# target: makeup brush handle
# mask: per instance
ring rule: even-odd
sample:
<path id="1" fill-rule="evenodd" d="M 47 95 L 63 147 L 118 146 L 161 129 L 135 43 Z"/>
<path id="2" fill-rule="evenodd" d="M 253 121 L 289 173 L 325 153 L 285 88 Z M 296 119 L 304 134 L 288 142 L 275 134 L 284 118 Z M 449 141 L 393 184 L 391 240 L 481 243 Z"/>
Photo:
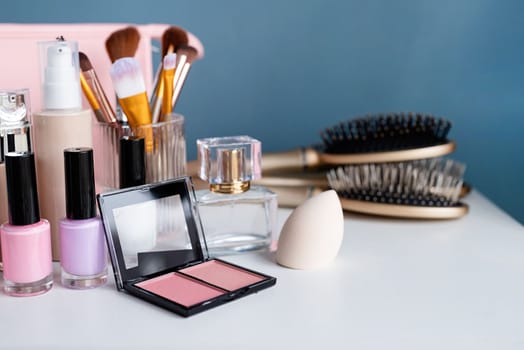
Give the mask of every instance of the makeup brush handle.
<path id="1" fill-rule="evenodd" d="M 311 148 L 301 148 L 285 152 L 271 153 L 267 153 L 262 156 L 262 171 L 271 171 L 285 169 L 302 169 L 319 166 L 320 161 L 318 152 Z"/>
<path id="2" fill-rule="evenodd" d="M 278 205 L 281 207 L 296 207 L 298 206 L 308 199 L 321 192 L 321 189 L 313 186 L 299 187 L 276 186 L 272 186 L 267 188 L 277 194 L 278 198 Z"/>

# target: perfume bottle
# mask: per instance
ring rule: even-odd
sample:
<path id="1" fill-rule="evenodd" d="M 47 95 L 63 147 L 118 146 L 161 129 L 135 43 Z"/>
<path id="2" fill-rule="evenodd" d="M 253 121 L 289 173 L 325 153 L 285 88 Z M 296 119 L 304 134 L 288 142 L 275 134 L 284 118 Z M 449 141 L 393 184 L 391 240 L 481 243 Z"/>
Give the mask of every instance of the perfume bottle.
<path id="1" fill-rule="evenodd" d="M 29 296 L 44 293 L 52 287 L 53 280 L 51 250 L 50 225 L 48 221 L 40 218 L 39 211 L 34 158 L 33 153 L 21 152 L 6 153 L 5 159 L 9 214 L 9 222 L 4 224 L 0 228 L 4 268 L 4 290 L 8 295 L 17 296 Z"/>
<path id="2" fill-rule="evenodd" d="M 40 191 L 40 203 L 42 215 L 48 219 L 51 225 L 53 258 L 58 261 L 60 250 L 58 224 L 65 211 L 65 198 L 63 160 L 63 150 L 72 147 L 92 147 L 92 115 L 90 110 L 82 109 L 80 83 L 78 46 L 76 42 L 70 42 L 59 39 L 55 41 L 39 43 L 40 54 L 42 89 L 42 104 L 43 110 L 33 114 L 36 164 L 38 171 L 38 183 Z"/>
<path id="3" fill-rule="evenodd" d="M 92 148 L 71 148 L 64 151 L 65 190 L 66 198 L 66 217 L 60 220 L 59 226 L 61 255 L 61 265 L 62 269 L 61 276 L 62 285 L 68 288 L 77 289 L 84 289 L 97 287 L 104 284 L 107 280 L 107 251 L 102 223 L 97 215 L 94 177 L 93 152 Z"/>
<path id="4" fill-rule="evenodd" d="M 8 205 L 5 168 L 5 155 L 9 152 L 30 152 L 32 146 L 30 130 L 31 126 L 30 119 L 31 115 L 30 112 L 29 89 L 17 89 L 15 90 L 0 90 L 0 224 L 8 221 Z M 0 252 L 0 270 L 2 269 L 1 256 Z"/>
<path id="5" fill-rule="evenodd" d="M 261 142 L 248 136 L 210 138 L 197 140 L 198 155 L 200 163 L 199 178 L 209 182 L 210 190 L 200 190 L 196 192 L 200 216 L 207 239 L 207 244 L 210 255 L 215 256 L 232 254 L 250 251 L 266 250 L 270 247 L 275 229 L 277 204 L 277 195 L 262 186 L 250 186 L 251 181 L 261 177 Z"/>

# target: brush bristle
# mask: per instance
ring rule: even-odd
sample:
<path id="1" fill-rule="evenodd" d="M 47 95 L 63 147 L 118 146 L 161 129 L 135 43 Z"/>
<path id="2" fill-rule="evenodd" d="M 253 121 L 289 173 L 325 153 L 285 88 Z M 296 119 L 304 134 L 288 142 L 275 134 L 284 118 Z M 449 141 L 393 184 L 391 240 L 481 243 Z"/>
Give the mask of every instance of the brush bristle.
<path id="1" fill-rule="evenodd" d="M 105 45 L 109 56 L 112 62 L 114 62 L 118 59 L 125 57 L 133 57 L 138 49 L 138 45 L 140 40 L 140 36 L 139 32 L 137 28 L 132 26 L 113 32 L 106 40 Z"/>
<path id="2" fill-rule="evenodd" d="M 169 53 L 176 51 L 179 46 L 188 44 L 188 37 L 187 33 L 184 29 L 175 26 L 171 26 L 165 30 L 162 36 L 162 57 L 166 56 Z"/>
<path id="3" fill-rule="evenodd" d="M 115 91 L 119 98 L 124 98 L 145 92 L 145 85 L 143 76 L 138 61 L 134 58 L 121 58 L 114 62 L 111 68 L 110 73 Z"/>
<path id="4" fill-rule="evenodd" d="M 436 118 L 430 115 L 403 113 L 393 113 L 385 115 L 371 115 L 366 117 L 353 119 L 339 124 L 322 132 L 323 147 L 322 152 L 332 154 L 349 154 L 394 151 L 419 148 L 440 145 L 448 142 L 447 135 L 452 125 L 448 120 L 441 118 Z"/>
<path id="5" fill-rule="evenodd" d="M 166 55 L 163 60 L 163 69 L 166 70 L 170 70 L 175 68 L 176 66 L 176 57 L 177 57 L 176 53 L 172 53 Z"/>
<path id="6" fill-rule="evenodd" d="M 79 59 L 80 67 L 83 72 L 93 69 L 93 67 L 88 57 L 85 53 L 81 52 L 79 52 Z"/>
<path id="7" fill-rule="evenodd" d="M 197 50 L 193 47 L 188 45 L 182 45 L 177 48 L 176 53 L 181 56 L 183 55 L 186 56 L 186 62 L 192 63 L 192 61 L 196 58 L 198 54 Z"/>
<path id="8" fill-rule="evenodd" d="M 428 206 L 456 206 L 462 188 L 465 166 L 457 161 L 439 159 L 432 159 L 408 162 L 355 165 L 349 165 L 330 170 L 327 176 L 330 187 L 339 193 L 340 197 L 389 204 Z"/>

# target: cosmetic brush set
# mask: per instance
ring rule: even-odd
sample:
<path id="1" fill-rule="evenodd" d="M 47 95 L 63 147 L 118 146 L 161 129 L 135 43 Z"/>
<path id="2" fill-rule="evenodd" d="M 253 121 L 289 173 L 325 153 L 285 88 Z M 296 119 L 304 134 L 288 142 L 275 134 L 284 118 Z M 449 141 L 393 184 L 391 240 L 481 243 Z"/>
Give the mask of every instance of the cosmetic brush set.
<path id="1" fill-rule="evenodd" d="M 342 122 L 321 132 L 322 144 L 293 151 L 263 155 L 263 169 L 271 175 L 261 180 L 260 184 L 266 185 L 279 194 L 280 205 L 296 206 L 313 195 L 330 188 L 338 193 L 344 210 L 374 215 L 418 219 L 452 219 L 461 217 L 468 212 L 468 207 L 459 201 L 464 192 L 463 176 L 466 167 L 459 162 L 442 158 L 455 150 L 456 144 L 447 138 L 451 125 L 450 121 L 429 115 L 409 113 L 394 113 L 385 115 L 371 115 Z"/>
<path id="2" fill-rule="evenodd" d="M 112 63 L 110 74 L 120 107 L 124 114 L 118 114 L 114 112 L 96 74 L 93 66 L 85 53 L 80 52 L 80 60 L 82 89 L 99 122 L 117 126 L 117 122 L 121 123 L 127 121 L 132 128 L 142 125 L 165 121 L 175 108 L 193 61 L 202 57 L 201 48 L 191 46 L 187 32 L 180 27 L 170 27 L 166 29 L 162 37 L 162 61 L 159 65 L 154 83 L 154 88 L 150 99 L 148 99 L 144 77 L 139 62 L 134 57 L 139 47 L 140 34 L 136 27 L 131 26 L 112 33 L 105 42 L 107 53 Z M 147 143 L 153 140 L 147 140 L 146 147 L 152 147 Z"/>

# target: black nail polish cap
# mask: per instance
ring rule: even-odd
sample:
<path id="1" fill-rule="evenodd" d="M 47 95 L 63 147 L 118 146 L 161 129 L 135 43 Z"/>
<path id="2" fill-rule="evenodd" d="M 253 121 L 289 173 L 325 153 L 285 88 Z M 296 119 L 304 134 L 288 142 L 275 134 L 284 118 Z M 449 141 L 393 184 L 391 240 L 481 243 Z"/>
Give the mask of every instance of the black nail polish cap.
<path id="1" fill-rule="evenodd" d="M 22 226 L 34 224 L 40 221 L 37 187 L 34 156 L 33 152 L 8 152 L 5 156 L 6 183 L 7 187 L 9 218 L 10 225 Z"/>
<path id="2" fill-rule="evenodd" d="M 120 175 L 120 188 L 126 188 L 145 184 L 145 164 L 144 137 L 125 136 L 120 139 L 120 165 L 119 169 Z"/>
<path id="3" fill-rule="evenodd" d="M 97 215 L 96 208 L 96 198 L 94 177 L 93 152 L 92 148 L 82 147 L 70 148 L 64 150 L 65 191 L 66 197 L 66 215 L 68 219 L 75 220 L 80 220 L 92 218 Z"/>

